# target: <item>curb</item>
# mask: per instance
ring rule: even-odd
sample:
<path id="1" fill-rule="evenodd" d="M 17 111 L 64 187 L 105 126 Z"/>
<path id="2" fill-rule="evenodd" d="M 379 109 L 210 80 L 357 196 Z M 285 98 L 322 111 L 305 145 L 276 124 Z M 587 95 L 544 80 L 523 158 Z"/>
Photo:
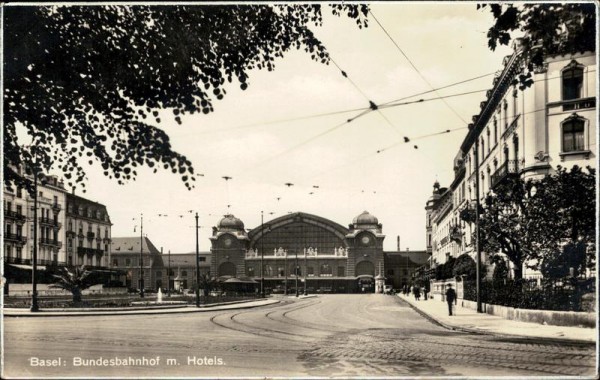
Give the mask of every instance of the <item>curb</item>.
<path id="1" fill-rule="evenodd" d="M 4 317 L 64 317 L 77 317 L 100 316 L 133 315 L 156 315 L 173 314 L 192 313 L 242 309 L 246 309 L 276 304 L 282 302 L 278 300 L 264 300 L 269 302 L 252 305 L 243 305 L 233 308 L 224 308 L 221 306 L 244 303 L 257 302 L 255 301 L 235 301 L 235 302 L 196 308 L 193 306 L 162 308 L 158 309 L 154 308 L 137 309 L 91 312 L 93 311 L 83 312 L 74 311 L 70 312 L 59 312 L 53 311 L 33 313 L 13 314 L 8 314 L 3 310 L 2 315 Z"/>
<path id="2" fill-rule="evenodd" d="M 470 328 L 446 324 L 440 321 L 428 313 L 422 310 L 400 297 L 399 297 L 401 301 L 409 305 L 411 308 L 431 322 L 439 326 L 449 330 L 463 332 L 480 335 L 487 335 L 506 338 L 515 338 L 540 341 L 552 343 L 579 345 L 591 345 L 595 346 L 597 342 L 576 339 L 558 338 L 531 336 L 501 333 L 494 332 L 475 328 Z"/>

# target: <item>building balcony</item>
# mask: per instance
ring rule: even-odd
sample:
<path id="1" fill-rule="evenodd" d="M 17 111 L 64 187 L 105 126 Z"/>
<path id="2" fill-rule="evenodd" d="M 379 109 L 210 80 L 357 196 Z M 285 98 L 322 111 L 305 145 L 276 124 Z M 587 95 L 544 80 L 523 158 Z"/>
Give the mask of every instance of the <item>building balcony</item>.
<path id="1" fill-rule="evenodd" d="M 45 217 L 39 217 L 39 221 L 41 225 L 44 225 L 51 226 L 54 228 L 60 229 L 62 225 L 61 224 L 61 223 L 53 219 Z"/>
<path id="2" fill-rule="evenodd" d="M 5 262 L 9 264 L 16 264 L 31 265 L 31 259 L 26 259 L 18 257 L 13 257 L 9 256 L 4 258 Z"/>
<path id="3" fill-rule="evenodd" d="M 8 232 L 7 231 L 4 235 L 4 240 L 8 242 L 11 242 L 16 243 L 22 245 L 26 243 L 28 237 Z"/>
<path id="4" fill-rule="evenodd" d="M 77 254 L 80 255 L 97 255 L 102 256 L 104 253 L 105 252 L 101 249 L 90 248 L 82 247 L 78 247 L 77 250 Z"/>
<path id="5" fill-rule="evenodd" d="M 519 115 L 517 115 L 511 123 L 502 134 L 501 137 L 505 142 L 511 134 L 515 131 L 518 125 L 518 121 L 520 117 L 520 113 Z"/>
<path id="6" fill-rule="evenodd" d="M 562 107 L 562 112 L 581 110 L 595 108 L 596 106 L 596 97 L 588 97 L 586 98 L 579 98 L 575 99 L 552 102 L 547 104 L 548 108 L 558 107 Z"/>
<path id="7" fill-rule="evenodd" d="M 108 243 L 112 242 L 111 241 L 111 239 L 107 237 L 104 237 L 103 240 L 103 242 Z"/>
<path id="8" fill-rule="evenodd" d="M 15 211 L 7 210 L 5 208 L 4 213 L 5 219 L 10 219 L 15 221 L 20 224 L 24 223 L 26 220 L 26 216 L 22 214 Z"/>
<path id="9" fill-rule="evenodd" d="M 518 173 L 518 162 L 515 160 L 508 160 L 503 163 L 491 176 L 491 187 L 494 188 L 506 179 L 510 177 L 516 176 Z"/>
<path id="10" fill-rule="evenodd" d="M 88 240 L 93 240 L 95 238 L 95 234 L 94 232 L 90 232 L 88 231 L 86 236 Z"/>
<path id="11" fill-rule="evenodd" d="M 78 234 L 74 231 L 70 230 L 68 231 L 66 231 L 66 236 L 69 237 L 74 237 Z"/>
<path id="12" fill-rule="evenodd" d="M 4 257 L 5 263 L 11 264 L 32 265 L 33 263 L 32 259 L 27 259 L 16 257 Z M 53 260 L 38 259 L 37 261 L 37 265 L 44 266 L 50 266 L 65 265 L 66 263 Z M 42 270 L 45 268 L 41 268 Z"/>
<path id="13" fill-rule="evenodd" d="M 39 243 L 40 241 L 40 244 L 49 246 L 57 248 L 59 248 L 62 246 L 62 242 L 59 241 L 54 239 L 46 238 L 40 238 Z"/>
<path id="14" fill-rule="evenodd" d="M 59 203 L 53 203 L 52 208 L 53 209 L 55 213 L 57 213 L 61 211 L 62 207 Z"/>

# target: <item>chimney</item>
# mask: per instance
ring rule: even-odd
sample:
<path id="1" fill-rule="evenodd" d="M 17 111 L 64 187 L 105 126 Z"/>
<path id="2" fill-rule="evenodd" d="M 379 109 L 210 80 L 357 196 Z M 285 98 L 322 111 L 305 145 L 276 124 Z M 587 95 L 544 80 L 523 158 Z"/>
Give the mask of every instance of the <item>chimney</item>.
<path id="1" fill-rule="evenodd" d="M 397 251 L 400 251 L 400 235 L 398 235 L 397 238 Z"/>
<path id="2" fill-rule="evenodd" d="M 72 195 L 75 195 L 75 187 L 72 187 Z"/>

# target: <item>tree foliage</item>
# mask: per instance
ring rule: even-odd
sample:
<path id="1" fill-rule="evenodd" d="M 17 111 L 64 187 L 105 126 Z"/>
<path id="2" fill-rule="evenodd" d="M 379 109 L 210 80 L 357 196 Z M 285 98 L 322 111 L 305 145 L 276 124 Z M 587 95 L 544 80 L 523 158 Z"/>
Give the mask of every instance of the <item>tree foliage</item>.
<path id="1" fill-rule="evenodd" d="M 30 187 L 28 181 L 17 175 L 13 168 L 37 166 L 61 172 L 71 187 L 85 180 L 84 163 L 101 165 L 106 176 L 113 177 L 121 184 L 134 179 L 140 166 L 169 170 L 178 175 L 189 189 L 195 180 L 192 162 L 172 149 L 168 135 L 160 127 L 160 110 L 169 109 L 179 124 L 183 115 L 202 112 L 206 114 L 215 111 L 214 102 L 225 97 L 227 83 L 236 82 L 244 91 L 250 83 L 249 71 L 255 69 L 274 70 L 276 60 L 292 49 L 304 50 L 314 61 L 329 64 L 329 54 L 309 28 L 323 24 L 320 4 L 256 4 L 252 5 L 168 6 L 10 6 L 4 8 L 4 177 L 7 184 Z M 354 19 L 359 27 L 367 27 L 367 5 L 330 5 L 333 14 Z"/>
<path id="2" fill-rule="evenodd" d="M 589 167 L 584 171 L 576 165 L 570 171 L 558 165 L 555 172 L 540 179 L 524 181 L 521 177 L 510 177 L 501 182 L 486 198 L 484 209 L 480 217 L 480 240 L 482 249 L 492 255 L 502 252 L 514 265 L 515 279 L 521 279 L 523 265 L 526 261 L 532 269 L 546 268 L 556 267 L 561 262 L 570 267 L 574 266 L 579 274 L 585 264 L 590 265 L 595 254 L 596 201 L 595 194 L 595 170 Z M 584 255 L 580 254 L 583 245 Z M 565 248 L 570 253 L 565 255 Z M 572 247 L 580 247 L 578 251 Z"/>
<path id="3" fill-rule="evenodd" d="M 200 289 L 203 289 L 203 293 L 205 297 L 208 297 L 211 291 L 217 287 L 217 278 L 213 277 L 212 277 L 208 274 L 201 274 L 199 278 L 199 285 Z"/>
<path id="4" fill-rule="evenodd" d="M 574 276 L 578 276 L 586 267 L 594 264 L 596 237 L 596 185 L 595 170 L 589 166 L 585 171 L 575 165 L 570 171 L 558 166 L 555 174 L 544 178 L 535 183 L 536 193 L 531 198 L 530 207 L 532 211 L 532 218 L 537 228 L 537 248 L 533 253 L 533 258 L 541 263 L 541 268 L 545 275 L 553 278 L 569 276 L 571 267 L 574 271 Z"/>
<path id="5" fill-rule="evenodd" d="M 494 22 L 487 32 L 488 45 L 491 50 L 495 50 L 498 45 L 508 45 L 513 37 L 513 33 L 522 34 L 521 39 L 525 68 L 520 78 L 521 88 L 529 87 L 533 82 L 531 73 L 535 67 L 543 65 L 544 57 L 566 54 L 573 54 L 588 51 L 595 51 L 596 22 L 595 3 L 576 3 L 536 3 L 520 4 L 502 3 L 477 5 L 477 9 L 486 8 L 493 14 Z"/>
<path id="6" fill-rule="evenodd" d="M 82 265 L 73 268 L 63 267 L 58 268 L 58 274 L 54 274 L 55 282 L 49 286 L 51 287 L 66 290 L 72 293 L 73 297 L 73 302 L 76 304 L 81 302 L 82 298 L 82 291 L 98 283 L 98 279 L 93 276 L 94 272 L 86 269 L 86 267 Z"/>
<path id="7" fill-rule="evenodd" d="M 457 257 L 456 261 L 452 269 L 453 277 L 458 278 L 464 276 L 466 280 L 476 280 L 476 262 L 470 255 L 465 253 Z M 486 267 L 482 263 L 480 270 L 480 274 L 481 278 L 485 277 L 487 271 Z"/>

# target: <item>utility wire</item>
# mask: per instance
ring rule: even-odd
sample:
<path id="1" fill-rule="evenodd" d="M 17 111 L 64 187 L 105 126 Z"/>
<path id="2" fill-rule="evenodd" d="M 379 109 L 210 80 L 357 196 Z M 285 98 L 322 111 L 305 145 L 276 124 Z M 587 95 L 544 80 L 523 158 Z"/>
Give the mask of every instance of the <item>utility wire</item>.
<path id="1" fill-rule="evenodd" d="M 357 119 L 365 115 L 371 111 L 368 109 L 351 118 L 328 129 L 303 141 L 283 151 L 260 162 L 256 164 L 253 167 L 245 169 L 244 174 L 246 174 L 252 170 L 262 166 L 276 159 L 297 149 L 323 136 L 328 134 Z"/>
<path id="2" fill-rule="evenodd" d="M 268 125 L 284 123 L 298 121 L 327 116 L 331 116 L 340 114 L 367 110 L 371 107 L 362 107 L 358 108 L 321 113 L 284 119 L 273 120 L 262 122 L 243 125 L 230 128 L 202 131 L 195 131 L 194 134 L 205 134 L 225 132 L 234 130 L 247 129 L 256 127 L 260 127 Z M 380 104 L 378 107 L 383 108 L 387 105 L 403 101 L 412 98 L 456 86 L 496 74 L 496 72 L 492 72 L 463 80 L 430 90 L 406 96 Z M 547 81 L 561 78 L 561 76 L 555 76 L 536 80 L 539 81 Z M 594 72 L 597 70 L 589 70 L 589 72 Z"/>
<path id="3" fill-rule="evenodd" d="M 428 86 L 432 89 L 436 88 L 431 84 L 420 71 L 413 63 L 387 31 L 379 21 L 370 9 L 369 12 L 373 18 L 387 36 L 412 67 L 419 75 Z M 452 107 L 443 99 L 444 104 L 462 121 L 466 124 L 468 124 L 456 111 L 453 107 Z"/>

